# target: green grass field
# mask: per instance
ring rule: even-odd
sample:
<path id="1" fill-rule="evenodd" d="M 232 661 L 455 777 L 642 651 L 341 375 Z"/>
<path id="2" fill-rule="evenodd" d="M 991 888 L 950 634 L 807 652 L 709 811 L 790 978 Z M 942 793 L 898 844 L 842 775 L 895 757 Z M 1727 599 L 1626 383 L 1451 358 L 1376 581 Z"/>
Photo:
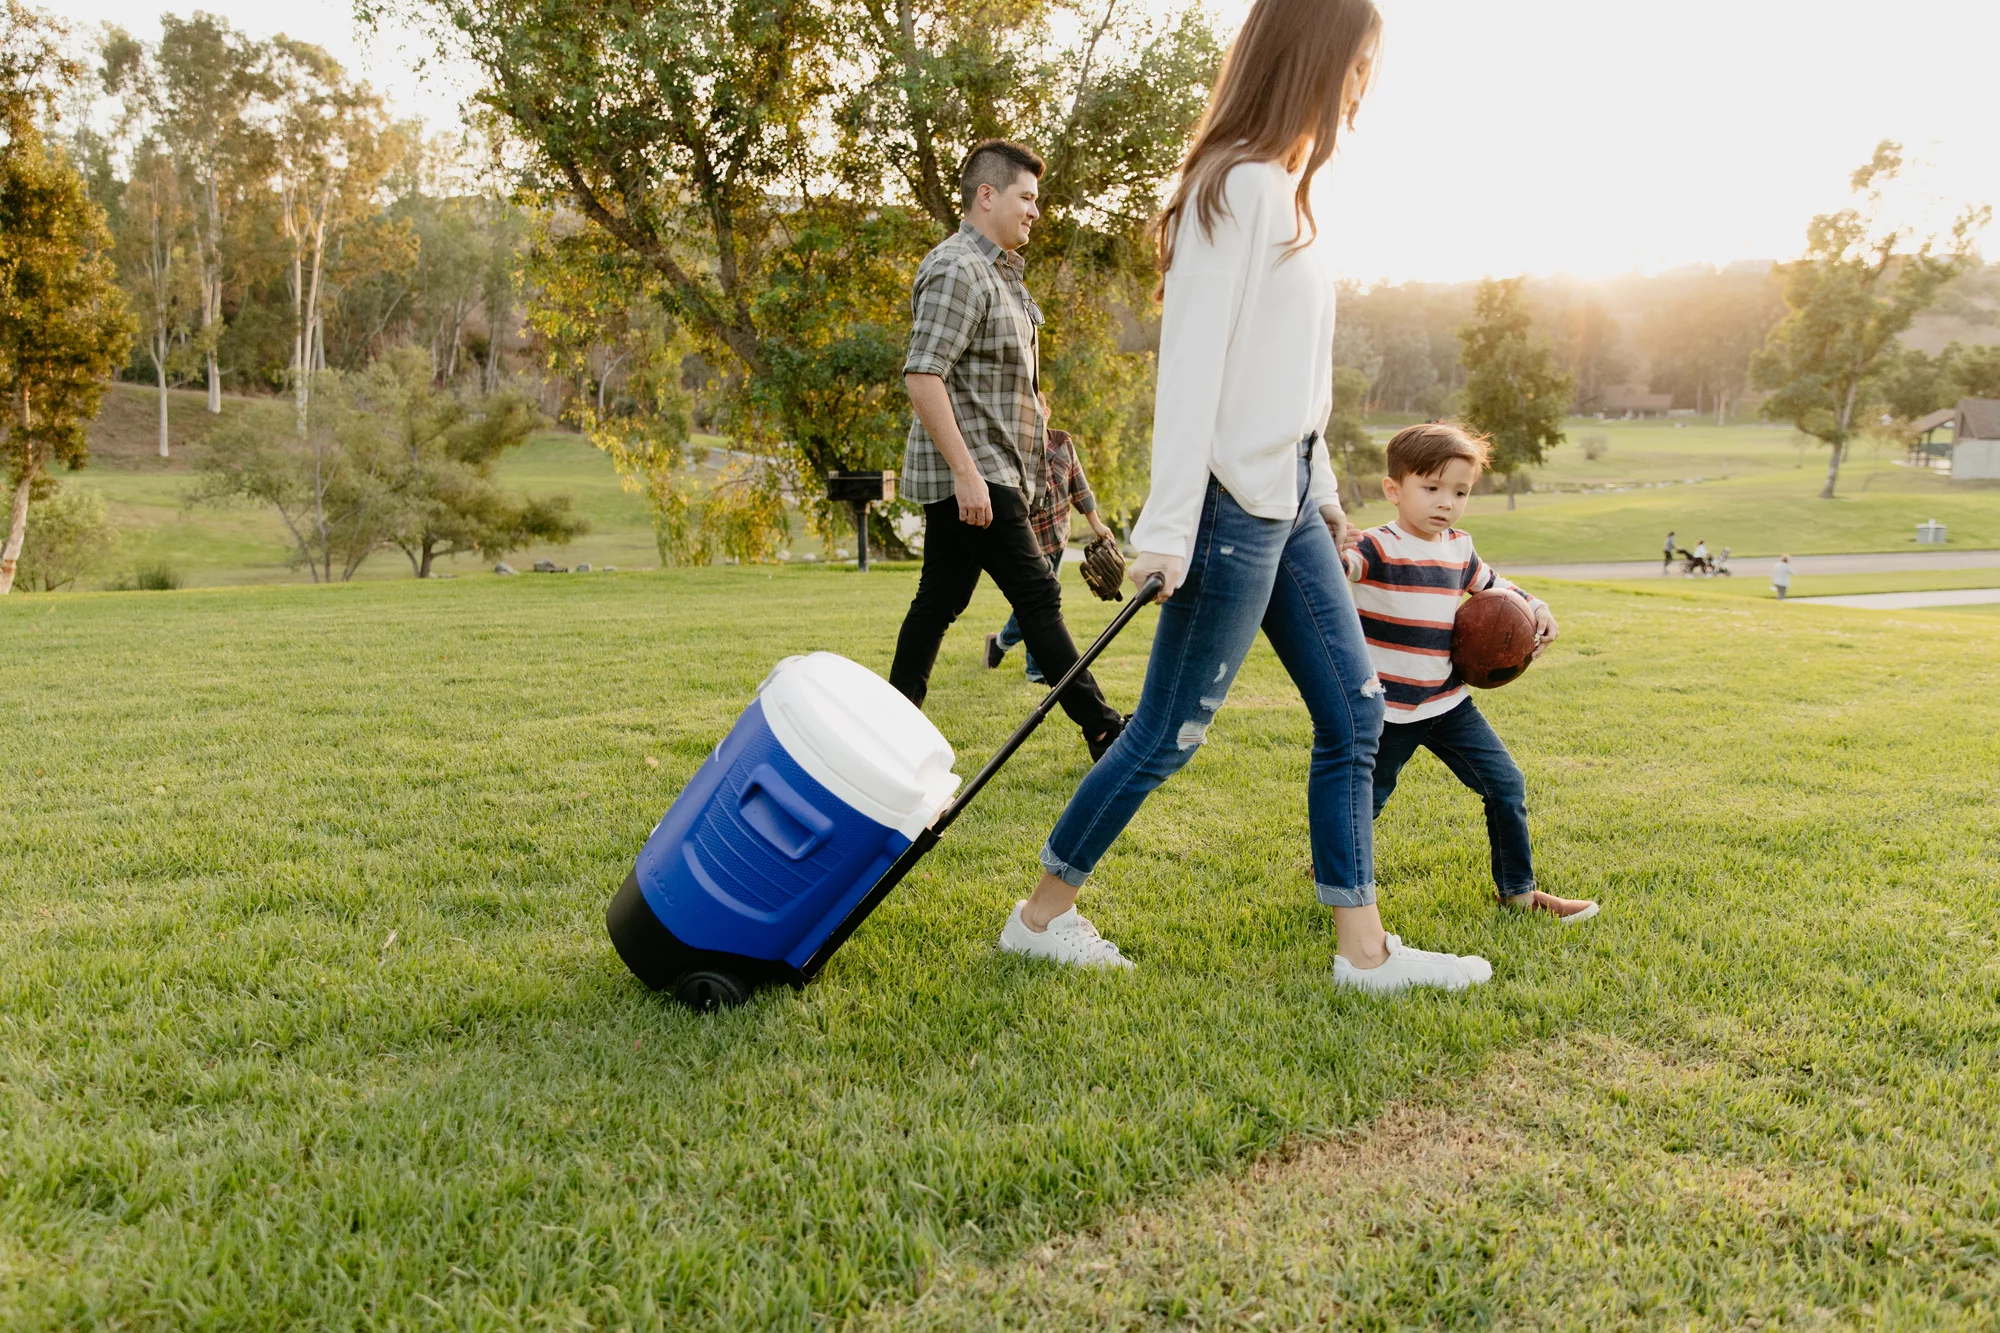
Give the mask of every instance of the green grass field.
<path id="1" fill-rule="evenodd" d="M 1688 546 L 1701 537 L 1740 556 L 1915 550 L 1914 526 L 1932 518 L 1949 525 L 1953 549 L 2000 549 L 2000 489 L 1955 488 L 1936 473 L 1899 466 L 1892 453 L 1858 446 L 1846 467 L 1836 500 L 1818 501 L 1825 451 L 1787 430 L 1765 426 L 1656 421 L 1604 422 L 1576 419 L 1567 424 L 1570 442 L 1557 448 L 1510 513 L 1502 496 L 1475 497 L 1465 524 L 1496 563 L 1643 560 L 1656 557 L 1665 531 L 1674 527 Z M 306 573 L 288 567 L 286 536 L 275 514 L 259 508 L 187 508 L 184 498 L 207 419 L 198 394 L 171 394 L 173 428 L 180 450 L 170 464 L 152 457 L 152 395 L 137 386 L 117 385 L 92 439 L 96 462 L 73 479 L 103 491 L 127 537 L 115 560 L 85 583 L 99 587 L 143 564 L 170 564 L 193 586 L 306 581 Z M 570 493 L 593 531 L 569 547 L 523 550 L 508 558 L 519 569 L 544 556 L 561 564 L 652 568 L 659 560 L 641 499 L 621 490 L 608 460 L 578 436 L 552 431 L 539 435 L 500 466 L 504 483 L 524 491 Z M 371 557 L 357 577 L 368 580 L 409 578 L 410 566 L 396 551 Z M 1595 462 L 1585 459 L 1577 440 L 1592 432 L 1605 436 L 1609 450 Z M 445 573 L 476 576 L 489 564 L 468 556 L 441 564 Z M 1386 521 L 1391 512 L 1377 501 L 1353 515 L 1366 524 Z M 820 552 L 820 544 L 795 524 L 794 553 Z"/>
<path id="2" fill-rule="evenodd" d="M 1481 699 L 1527 768 L 1542 883 L 1606 906 L 1579 929 L 1494 915 L 1477 804 L 1427 758 L 1414 764 L 1378 834 L 1386 920 L 1414 943 L 1489 955 L 1496 979 L 1477 993 L 1369 1000 L 1330 987 L 1331 923 L 1310 895 L 1303 804 L 1309 725 L 1268 649 L 1253 652 L 1203 754 L 1146 808 L 1086 892 L 1085 909 L 1140 962 L 1130 976 L 1073 975 L 999 956 L 991 943 L 1085 757 L 1060 718 L 1043 731 L 811 988 L 703 1018 L 643 991 L 610 952 L 600 913 L 648 830 L 778 657 L 824 646 L 883 669 L 911 573 L 725 569 L 661 574 L 8 598 L 0 607 L 0 960 L 0 1328 L 515 1328 L 1992 1327 L 2000 1318 L 2000 1135 L 1999 625 L 1990 617 L 1778 607 L 1680 581 L 1618 589 L 1548 586 L 1566 633 L 1522 682 Z M 980 670 L 974 650 L 1003 607 L 988 591 L 948 640 L 929 710 L 972 770 L 1035 698 L 1017 675 Z M 1136 697 L 1152 613 L 1143 615 L 1100 672 L 1115 702 Z M 1071 591 L 1080 632 L 1110 613 Z"/>
<path id="3" fill-rule="evenodd" d="M 1856 445 L 1844 467 L 1834 500 L 1820 500 L 1827 452 L 1786 429 L 1755 425 L 1721 427 L 1660 421 L 1604 422 L 1573 420 L 1566 426 L 1570 442 L 1553 450 L 1548 467 L 1535 473 L 1536 494 L 1518 496 L 1510 513 L 1504 496 L 1475 496 L 1465 523 L 1486 556 L 1500 563 L 1654 559 L 1667 530 L 1675 530 L 1685 548 L 1704 538 L 1713 550 L 1729 545 L 1737 556 L 1917 550 L 1915 527 L 1933 518 L 1949 527 L 1951 548 L 2000 548 L 2000 490 L 1952 483 L 1934 471 L 1900 465 L 1900 453 Z M 1595 463 L 1584 458 L 1577 440 L 1592 432 L 1606 436 L 1609 451 Z M 1360 515 L 1366 522 L 1387 519 L 1386 506 L 1372 506 Z"/>

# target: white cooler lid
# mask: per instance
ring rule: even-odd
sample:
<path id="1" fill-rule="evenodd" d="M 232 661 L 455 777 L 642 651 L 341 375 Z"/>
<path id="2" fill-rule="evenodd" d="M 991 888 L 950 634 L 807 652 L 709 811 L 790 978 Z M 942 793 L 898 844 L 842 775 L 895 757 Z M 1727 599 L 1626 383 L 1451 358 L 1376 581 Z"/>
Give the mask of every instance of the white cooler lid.
<path id="1" fill-rule="evenodd" d="M 913 840 L 947 803 L 961 780 L 950 771 L 956 758 L 950 745 L 920 710 L 891 685 L 862 665 L 828 651 L 782 660 L 758 689 L 767 721 L 780 744 L 811 777 L 855 810 Z"/>

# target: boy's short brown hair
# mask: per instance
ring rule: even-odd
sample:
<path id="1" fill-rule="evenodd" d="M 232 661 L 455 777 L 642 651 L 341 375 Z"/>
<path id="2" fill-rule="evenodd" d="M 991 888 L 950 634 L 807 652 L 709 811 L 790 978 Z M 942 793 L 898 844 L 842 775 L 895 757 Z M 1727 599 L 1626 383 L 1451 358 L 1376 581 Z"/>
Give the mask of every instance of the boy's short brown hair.
<path id="1" fill-rule="evenodd" d="M 1490 464 L 1490 445 L 1485 437 L 1476 435 L 1453 423 L 1433 422 L 1405 427 L 1392 437 L 1387 446 L 1385 472 L 1388 477 L 1399 481 L 1410 475 L 1425 477 L 1437 475 L 1452 461 L 1467 461 L 1473 465 L 1476 476 Z"/>

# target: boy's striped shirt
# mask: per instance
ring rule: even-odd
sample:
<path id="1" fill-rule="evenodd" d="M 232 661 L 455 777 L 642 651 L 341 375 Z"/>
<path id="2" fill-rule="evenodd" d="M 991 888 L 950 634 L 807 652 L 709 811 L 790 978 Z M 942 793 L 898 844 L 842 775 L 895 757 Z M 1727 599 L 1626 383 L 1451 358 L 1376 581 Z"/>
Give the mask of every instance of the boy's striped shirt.
<path id="1" fill-rule="evenodd" d="M 1463 596 L 1491 589 L 1513 592 L 1533 608 L 1544 604 L 1500 576 L 1477 556 L 1470 534 L 1453 528 L 1434 542 L 1411 537 L 1394 522 L 1362 532 L 1358 547 L 1344 553 L 1347 572 L 1373 665 L 1383 684 L 1389 723 L 1408 723 L 1436 716 L 1456 706 L 1468 693 L 1450 657 L 1453 619 Z"/>

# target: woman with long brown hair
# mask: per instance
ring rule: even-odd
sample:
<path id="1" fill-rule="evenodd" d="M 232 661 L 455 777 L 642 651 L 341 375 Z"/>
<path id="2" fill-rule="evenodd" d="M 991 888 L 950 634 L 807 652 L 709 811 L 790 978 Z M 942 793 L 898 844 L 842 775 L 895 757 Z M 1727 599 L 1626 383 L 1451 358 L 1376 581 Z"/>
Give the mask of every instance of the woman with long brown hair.
<path id="1" fill-rule="evenodd" d="M 1347 526 L 1319 429 L 1330 414 L 1335 285 L 1319 252 L 1309 190 L 1367 89 L 1382 24 L 1371 0 L 1257 0 L 1227 57 L 1157 230 L 1164 300 L 1149 499 L 1132 534 L 1134 583 L 1161 574 L 1164 600 L 1139 704 L 1125 731 L 1079 786 L 1040 854 L 1045 873 L 1029 898 L 1017 904 L 1000 937 L 1005 950 L 1080 965 L 1132 965 L 1074 909 L 1082 883 L 1152 790 L 1193 758 L 1261 626 L 1308 706 L 1315 732 L 1307 798 L 1317 896 L 1336 914 L 1335 981 L 1380 993 L 1425 985 L 1457 990 L 1491 977 L 1486 960 L 1410 949 L 1384 930 L 1375 903 L 1372 836 L 1372 771 L 1385 711 L 1338 554 Z"/>

